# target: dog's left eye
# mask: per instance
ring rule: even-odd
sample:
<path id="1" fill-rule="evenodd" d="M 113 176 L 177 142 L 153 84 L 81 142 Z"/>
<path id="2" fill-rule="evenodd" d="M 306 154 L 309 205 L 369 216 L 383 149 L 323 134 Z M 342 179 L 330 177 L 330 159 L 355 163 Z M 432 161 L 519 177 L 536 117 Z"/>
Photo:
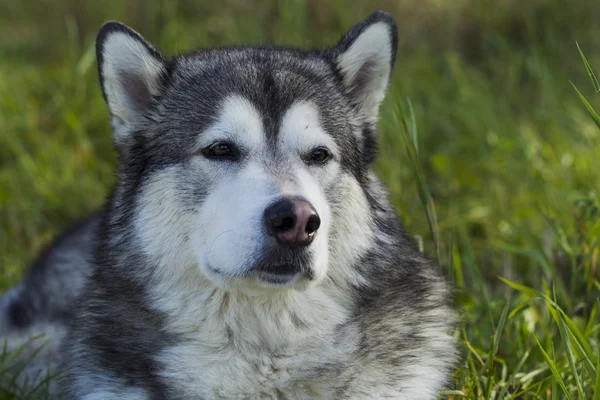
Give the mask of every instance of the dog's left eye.
<path id="1" fill-rule="evenodd" d="M 329 150 L 327 148 L 323 147 L 319 147 L 317 148 L 316 148 L 311 151 L 307 160 L 308 161 L 315 164 L 323 164 L 327 162 L 331 158 L 331 154 Z"/>
<path id="2" fill-rule="evenodd" d="M 211 145 L 203 149 L 202 153 L 206 158 L 218 160 L 238 160 L 238 153 L 236 148 L 231 144 L 222 142 L 218 142 Z"/>

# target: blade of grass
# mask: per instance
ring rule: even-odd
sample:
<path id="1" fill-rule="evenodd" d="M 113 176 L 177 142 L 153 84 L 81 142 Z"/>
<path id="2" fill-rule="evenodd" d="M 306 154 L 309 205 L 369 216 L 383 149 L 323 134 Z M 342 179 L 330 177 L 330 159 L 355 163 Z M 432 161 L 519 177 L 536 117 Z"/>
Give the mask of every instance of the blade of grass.
<path id="1" fill-rule="evenodd" d="M 496 330 L 493 337 L 493 341 L 486 361 L 485 368 L 488 372 L 489 380 L 488 378 L 487 397 L 489 399 L 494 385 L 494 379 L 491 378 L 495 376 L 494 370 L 494 366 L 495 356 L 498 350 L 499 345 L 503 330 L 507 319 L 510 302 L 510 296 L 506 301 Z"/>
<path id="2" fill-rule="evenodd" d="M 580 55 L 585 66 L 587 72 L 591 80 L 593 85 L 596 92 L 600 93 L 600 84 L 587 60 L 578 43 L 577 41 L 576 44 Z"/>
<path id="3" fill-rule="evenodd" d="M 439 241 L 439 230 L 434 203 L 431 194 L 424 178 L 424 174 L 421 168 L 417 147 L 416 125 L 414 111 L 409 99 L 407 99 L 408 109 L 408 117 L 402 104 L 398 103 L 395 108 L 396 117 L 399 123 L 402 138 L 410 160 L 417 183 L 418 194 L 425 211 L 431 234 L 433 238 L 437 264 L 441 266 L 441 259 Z"/>
<path id="4" fill-rule="evenodd" d="M 589 316 L 588 323 L 587 323 L 583 333 L 584 333 L 585 336 L 588 336 L 592 330 L 594 323 L 596 319 L 596 315 L 599 303 L 596 303 L 592 308 Z"/>
<path id="5" fill-rule="evenodd" d="M 583 103 L 589 114 L 592 118 L 597 126 L 600 128 L 600 117 L 595 111 L 589 103 L 572 82 L 570 82 L 573 87 L 577 93 L 582 103 Z"/>
<path id="6" fill-rule="evenodd" d="M 454 231 L 452 231 L 450 235 L 450 238 L 448 242 L 448 277 L 450 282 L 454 285 L 456 285 L 455 277 L 454 262 Z"/>
<path id="7" fill-rule="evenodd" d="M 418 140 L 416 120 L 414 113 L 414 109 L 411 101 L 407 97 L 407 103 L 409 118 L 408 132 L 411 133 L 411 136 L 416 155 L 419 156 L 419 151 Z"/>
<path id="8" fill-rule="evenodd" d="M 568 316 L 556 303 L 552 302 L 552 306 L 559 311 L 560 315 L 564 321 L 569 330 L 568 330 L 572 337 L 580 352 L 591 375 L 594 376 L 596 372 L 596 369 L 593 363 L 594 355 L 593 351 L 590 345 L 584 336 L 573 321 Z M 559 316 L 558 315 L 554 316 L 556 320 Z"/>
<path id="9" fill-rule="evenodd" d="M 488 360 L 486 362 L 486 368 L 489 369 L 491 364 L 493 364 L 495 354 L 497 353 L 500 342 L 501 336 L 507 319 L 510 301 L 510 297 L 505 304 L 500 318 L 498 324 L 493 340 L 492 347 L 488 356 Z"/>
<path id="10" fill-rule="evenodd" d="M 534 338 L 538 345 L 540 350 L 543 357 L 550 369 L 554 377 L 555 381 L 561 388 L 563 392 L 568 399 L 572 399 L 562 378 L 554 362 L 547 353 L 539 341 L 536 335 L 534 334 Z"/>
<path id="11" fill-rule="evenodd" d="M 600 400 L 600 349 L 597 354 L 596 367 L 595 386 L 594 391 L 594 395 L 593 399 L 596 400 Z"/>
<path id="12" fill-rule="evenodd" d="M 514 289 L 517 290 L 530 297 L 539 298 L 539 297 L 543 297 L 545 296 L 541 293 L 533 289 L 527 287 L 521 284 L 514 282 L 502 277 L 498 277 L 500 280 Z"/>
<path id="13" fill-rule="evenodd" d="M 518 305 L 509 313 L 508 318 L 508 319 L 512 319 L 520 310 L 527 306 L 527 304 L 526 303 L 522 303 Z"/>
<path id="14" fill-rule="evenodd" d="M 577 389 L 580 399 L 584 399 L 583 383 L 577 370 L 575 358 L 571 347 L 571 343 L 570 338 L 567 332 L 567 329 L 562 318 L 558 317 L 557 319 L 558 323 L 559 331 L 567 357 L 570 369 L 576 384 Z M 551 306 L 547 304 L 549 311 Z M 556 311 L 552 310 L 550 311 L 553 313 Z"/>

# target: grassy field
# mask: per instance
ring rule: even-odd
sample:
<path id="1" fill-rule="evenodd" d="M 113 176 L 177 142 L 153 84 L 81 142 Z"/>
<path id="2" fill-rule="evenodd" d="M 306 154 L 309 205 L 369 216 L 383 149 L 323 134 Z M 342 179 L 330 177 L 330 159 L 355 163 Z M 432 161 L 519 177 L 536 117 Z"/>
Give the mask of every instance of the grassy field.
<path id="1" fill-rule="evenodd" d="M 16 282 L 38 248 L 72 219 L 100 205 L 113 180 L 114 158 L 106 109 L 98 86 L 93 44 L 96 31 L 106 19 L 118 19 L 134 27 L 168 54 L 208 45 L 274 43 L 307 47 L 333 44 L 345 30 L 377 8 L 393 13 L 400 28 L 400 46 L 392 84 L 380 121 L 381 155 L 376 168 L 391 191 L 393 202 L 407 228 L 430 257 L 437 261 L 456 287 L 456 303 L 463 321 L 457 335 L 461 340 L 463 357 L 445 399 L 600 399 L 600 259 L 600 132 L 569 81 L 600 111 L 600 102 L 580 57 L 575 41 L 600 73 L 600 4 L 595 0 L 424 0 L 345 2 L 340 0 L 272 1 L 227 0 L 223 2 L 191 1 L 0 1 L 0 290 Z M 0 391 L 0 400 L 12 397 Z M 0 356 L 0 375 L 5 367 Z"/>

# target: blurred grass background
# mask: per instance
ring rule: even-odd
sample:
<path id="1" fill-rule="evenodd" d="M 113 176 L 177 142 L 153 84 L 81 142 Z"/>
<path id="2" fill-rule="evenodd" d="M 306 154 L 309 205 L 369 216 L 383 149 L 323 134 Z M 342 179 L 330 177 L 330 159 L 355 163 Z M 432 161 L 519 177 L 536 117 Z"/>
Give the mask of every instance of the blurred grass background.
<path id="1" fill-rule="evenodd" d="M 334 44 L 349 27 L 379 8 L 392 13 L 398 22 L 400 44 L 390 93 L 380 113 L 381 155 L 376 169 L 391 191 L 392 200 L 407 228 L 431 258 L 436 258 L 457 288 L 457 302 L 463 321 L 459 334 L 463 357 L 446 398 L 600 398 L 600 356 L 598 334 L 600 203 L 597 193 L 600 181 L 600 133 L 568 81 L 572 81 L 598 110 L 600 104 L 576 49 L 577 40 L 591 65 L 600 71 L 600 3 L 596 0 L 380 0 L 367 2 L 332 0 L 278 1 L 270 0 L 178 1 L 0 0 L 0 289 L 16 282 L 38 249 L 71 220 L 100 205 L 113 180 L 114 158 L 106 109 L 97 81 L 94 46 L 95 33 L 105 20 L 117 19 L 133 27 L 168 54 L 205 46 L 270 43 L 311 47 Z M 430 230 L 417 182 L 422 179 L 437 215 L 437 228 Z M 412 117 L 407 132 L 399 108 Z M 403 140 L 403 134 L 413 134 L 417 142 Z M 498 276 L 513 282 L 517 293 Z"/>

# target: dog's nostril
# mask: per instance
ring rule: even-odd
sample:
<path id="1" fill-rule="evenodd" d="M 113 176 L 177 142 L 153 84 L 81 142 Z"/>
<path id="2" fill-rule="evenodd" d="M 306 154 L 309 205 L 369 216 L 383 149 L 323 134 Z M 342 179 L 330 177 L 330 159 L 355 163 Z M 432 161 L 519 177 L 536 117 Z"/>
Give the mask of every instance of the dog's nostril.
<path id="1" fill-rule="evenodd" d="M 272 225 L 274 229 L 278 231 L 283 232 L 290 230 L 295 227 L 296 221 L 296 220 L 294 216 L 284 216 L 275 219 L 273 225 Z"/>
<path id="2" fill-rule="evenodd" d="M 305 228 L 305 232 L 310 235 L 319 229 L 321 221 L 318 215 L 311 215 L 308 220 Z"/>

